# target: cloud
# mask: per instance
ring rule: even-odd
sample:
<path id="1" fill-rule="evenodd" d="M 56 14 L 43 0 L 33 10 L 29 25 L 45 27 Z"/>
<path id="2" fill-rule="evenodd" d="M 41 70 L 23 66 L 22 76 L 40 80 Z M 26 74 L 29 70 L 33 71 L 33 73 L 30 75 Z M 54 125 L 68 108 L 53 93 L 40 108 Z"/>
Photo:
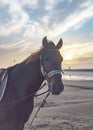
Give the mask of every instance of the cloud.
<path id="1" fill-rule="evenodd" d="M 58 1 L 52 0 L 48 0 L 50 1 L 45 0 L 46 5 L 45 3 L 45 9 L 47 10 L 51 10 L 61 1 L 63 2 L 64 0 L 56 0 Z"/>
<path id="2" fill-rule="evenodd" d="M 21 58 L 21 53 L 26 56 L 26 51 L 24 50 L 28 50 L 36 48 L 41 45 L 41 38 L 47 35 L 49 39 L 53 39 L 52 38 L 56 41 L 63 33 L 74 30 L 75 31 L 77 31 L 84 26 L 84 25 L 89 19 L 93 18 L 93 0 L 85 0 L 87 1 L 81 0 L 83 1 L 79 0 L 78 1 L 74 0 L 56 0 L 58 1 L 52 0 L 48 0 L 50 1 L 44 0 L 1 0 L 0 3 L 0 45 L 1 43 L 0 50 L 0 54 L 4 56 L 11 55 L 13 54 L 14 57 L 19 55 L 20 55 Z M 92 53 L 91 47 L 91 43 L 88 43 L 89 45 L 86 43 L 81 43 L 82 45 L 76 43 L 74 44 L 72 43 L 73 46 L 67 48 L 66 44 L 64 45 L 65 47 L 66 52 L 65 56 L 70 54 L 73 59 L 75 60 L 75 59 L 79 61 L 80 57 L 86 58 L 88 57 L 86 56 L 91 57 Z M 72 48 L 73 50 L 73 55 L 72 52 Z M 22 44 L 19 43 L 23 42 L 22 43 Z"/>
<path id="3" fill-rule="evenodd" d="M 31 0 L 22 1 L 18 0 L 13 0 L 15 1 L 9 0 L 11 1 L 5 0 L 7 1 L 2 2 L 2 8 L 6 8 L 5 9 L 5 12 L 9 12 L 7 14 L 7 18 L 4 22 L 6 21 L 6 23 L 4 24 L 2 24 L 3 22 L 3 18 L 1 24 L 0 27 L 0 35 L 3 36 L 8 36 L 11 34 L 15 34 L 19 32 L 23 31 L 23 36 L 27 36 L 29 38 L 30 36 L 35 37 L 36 35 L 40 37 L 45 34 L 45 33 L 51 37 L 56 37 L 62 34 L 70 29 L 78 29 L 82 27 L 87 20 L 88 19 L 92 17 L 93 17 L 93 1 L 90 0 L 82 1 L 83 2 L 79 1 L 69 0 L 69 2 L 66 0 L 67 1 L 61 0 L 56 1 L 52 0 L 48 1 L 46 0 L 42 1 L 36 0 L 29 1 Z M 1 12 L 4 11 L 4 10 L 1 10 Z M 31 35 L 28 34 L 30 33 Z M 2 19 L 3 17 L 2 15 Z M 32 29 L 29 29 L 30 28 Z"/>
<path id="4" fill-rule="evenodd" d="M 31 41 L 20 41 L 22 42 L 18 42 L 11 45 L 12 44 L 5 44 L 7 45 L 1 44 L 0 45 L 0 59 L 2 59 L 2 62 L 0 64 L 0 68 L 3 67 L 5 67 L 10 66 L 22 61 L 30 55 L 36 48 L 35 47 L 31 45 Z"/>
<path id="5" fill-rule="evenodd" d="M 61 0 L 54 2 L 54 0 L 50 0 L 52 1 L 45 1 L 45 3 L 43 2 L 44 7 L 40 6 L 42 8 L 39 11 L 41 10 L 43 12 L 41 16 L 36 19 L 38 21 L 32 21 L 31 26 L 32 24 L 32 28 L 34 28 L 34 31 L 32 31 L 33 36 L 37 34 L 37 35 L 41 36 L 40 37 L 46 33 L 48 36 L 52 37 L 56 37 L 62 34 L 70 29 L 80 29 L 86 22 L 86 21 L 92 17 L 93 17 L 93 1 L 82 1 L 84 2 L 79 1 L 75 3 L 75 1 L 70 1 L 70 6 L 68 2 L 67 4 L 67 1 Z M 64 4 L 64 2 L 66 7 L 67 5 L 68 9 L 69 10 L 67 10 L 63 8 L 62 8 Z M 41 30 L 41 34 L 40 32 L 39 30 Z M 37 10 L 32 10 L 35 11 Z M 73 6 L 74 4 L 74 8 Z M 47 15 L 46 13 L 47 11 Z M 39 12 L 38 13 L 39 15 Z"/>
<path id="6" fill-rule="evenodd" d="M 3 15 L 1 13 L 2 22 L 0 25 L 0 36 L 7 36 L 11 34 L 20 32 L 24 27 L 27 22 L 28 22 L 29 18 L 28 14 L 25 12 L 24 11 L 21 6 L 19 2 L 16 0 L 15 1 L 15 2 L 11 0 L 10 1 L 6 1 L 2 3 L 2 9 L 5 8 L 5 13 L 6 12 L 8 12 L 8 16 L 6 22 L 4 20 L 6 19 L 3 19 Z M 3 20 L 5 24 L 2 24 L 3 22 Z M 1 12 L 4 11 L 4 10 L 1 10 Z M 5 7 L 7 6 L 8 8 Z"/>
<path id="7" fill-rule="evenodd" d="M 82 64 L 85 64 L 86 67 L 87 64 L 91 65 L 92 64 L 93 66 L 93 59 L 92 61 L 93 57 L 93 48 L 92 50 L 93 46 L 93 42 L 87 42 L 89 43 L 85 43 L 79 44 L 80 43 L 68 45 L 64 46 L 62 53 L 63 55 L 64 60 L 64 64 L 73 65 L 79 64 L 79 66 L 82 66 Z"/>
<path id="8" fill-rule="evenodd" d="M 54 14 L 55 18 L 54 16 L 55 20 L 57 17 L 58 16 L 59 16 L 59 21 L 61 22 L 54 23 L 55 25 L 55 27 L 49 31 L 49 34 L 56 36 L 57 36 L 69 30 L 70 29 L 76 29 L 76 28 L 78 29 L 83 26 L 86 21 L 92 17 L 93 17 L 93 10 L 92 12 L 93 8 L 93 2 L 92 0 L 89 4 L 88 1 L 87 1 L 83 3 L 79 6 L 79 7 L 73 10 L 73 14 L 71 11 L 70 14 L 66 15 L 66 17 L 62 16 L 65 15 L 64 11 L 63 14 L 61 15 L 60 13 L 62 13 L 61 11 L 58 15 L 56 15 L 58 14 Z M 85 5 L 85 6 L 83 5 L 84 3 Z M 64 19 L 61 18 L 63 17 Z"/>
<path id="9" fill-rule="evenodd" d="M 18 53 L 26 53 L 30 50 L 31 51 L 35 50 L 35 47 L 31 45 L 35 44 L 32 42 L 32 44 L 30 40 L 26 41 L 28 40 L 24 41 L 26 40 L 21 40 L 20 42 L 16 41 L 18 42 L 11 44 L 12 43 L 8 44 L 4 45 L 5 44 L 0 44 L 0 58 L 2 54 L 7 55 L 8 54 L 12 54 L 17 52 Z"/>
<path id="10" fill-rule="evenodd" d="M 37 9 L 38 7 L 38 0 L 24 0 L 26 1 L 20 0 L 22 5 L 25 6 L 27 6 L 31 9 Z"/>
<path id="11" fill-rule="evenodd" d="M 72 68 L 76 68 L 74 69 L 79 68 L 84 68 L 82 69 L 86 68 L 84 69 L 89 68 L 93 68 L 93 59 L 92 61 L 93 57 L 93 52 L 92 50 L 93 46 L 93 42 L 90 42 L 81 44 L 77 43 L 64 46 L 63 51 L 62 49 L 63 60 L 64 58 L 63 63 L 63 68 L 68 68 L 70 66 Z"/>

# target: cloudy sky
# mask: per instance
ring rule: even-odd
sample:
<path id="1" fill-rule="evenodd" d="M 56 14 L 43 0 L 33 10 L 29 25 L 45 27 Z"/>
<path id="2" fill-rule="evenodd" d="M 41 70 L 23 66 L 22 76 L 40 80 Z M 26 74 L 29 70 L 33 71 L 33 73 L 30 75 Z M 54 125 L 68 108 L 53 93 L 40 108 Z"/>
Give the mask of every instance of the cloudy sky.
<path id="1" fill-rule="evenodd" d="M 41 46 L 42 40 L 43 37 L 47 35 L 48 39 L 52 40 L 56 43 L 61 38 L 63 39 L 64 43 L 63 47 L 60 51 L 63 56 L 64 60 L 63 64 L 63 68 L 68 68 L 69 66 L 72 68 L 93 68 L 93 0 L 0 0 L 0 68 L 3 67 L 7 67 L 17 63 L 23 60 L 32 52 L 36 50 Z"/>

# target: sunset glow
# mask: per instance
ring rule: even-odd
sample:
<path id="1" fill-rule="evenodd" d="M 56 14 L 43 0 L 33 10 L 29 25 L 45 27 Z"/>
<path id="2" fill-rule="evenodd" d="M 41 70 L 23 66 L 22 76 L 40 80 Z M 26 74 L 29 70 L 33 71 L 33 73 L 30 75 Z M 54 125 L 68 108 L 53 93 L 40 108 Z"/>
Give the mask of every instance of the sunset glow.
<path id="1" fill-rule="evenodd" d="M 63 63 L 63 68 L 68 68 L 69 66 L 72 68 L 93 68 L 93 14 L 93 1 L 91 0 L 82 1 L 70 0 L 67 1 L 63 0 L 56 0 L 58 1 L 52 0 L 49 1 L 45 0 L 41 1 L 37 0 L 28 0 L 24 1 L 20 0 L 1 0 L 0 5 L 0 62 L 0 68 L 10 66 L 19 63 L 32 53 L 40 48 L 42 44 L 42 37 L 47 36 L 49 40 L 53 40 L 56 45 L 60 38 L 64 39 L 63 40 L 63 48 L 60 50 L 64 60 Z"/>

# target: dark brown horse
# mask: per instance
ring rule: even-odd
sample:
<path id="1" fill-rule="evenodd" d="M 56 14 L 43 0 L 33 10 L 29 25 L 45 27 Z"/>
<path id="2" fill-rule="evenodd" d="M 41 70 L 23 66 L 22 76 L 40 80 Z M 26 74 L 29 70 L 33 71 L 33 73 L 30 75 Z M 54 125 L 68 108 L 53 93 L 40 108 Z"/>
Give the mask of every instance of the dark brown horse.
<path id="1" fill-rule="evenodd" d="M 59 51 L 62 45 L 62 40 L 61 38 L 56 46 L 55 45 L 52 41 L 48 41 L 46 37 L 44 37 L 42 41 L 42 47 L 38 52 L 34 53 L 25 60 L 19 64 L 16 65 L 8 68 L 8 73 L 9 77 L 8 80 L 7 85 L 4 96 L 1 102 L 0 103 L 0 130 L 22 130 L 24 129 L 24 125 L 27 121 L 32 111 L 34 106 L 34 102 L 33 102 L 35 94 L 39 89 L 44 79 L 46 79 L 49 85 L 49 92 L 50 90 L 52 94 L 57 95 L 58 95 L 63 91 L 64 87 L 64 86 L 61 79 L 62 79 L 61 72 L 61 66 L 62 58 Z"/>

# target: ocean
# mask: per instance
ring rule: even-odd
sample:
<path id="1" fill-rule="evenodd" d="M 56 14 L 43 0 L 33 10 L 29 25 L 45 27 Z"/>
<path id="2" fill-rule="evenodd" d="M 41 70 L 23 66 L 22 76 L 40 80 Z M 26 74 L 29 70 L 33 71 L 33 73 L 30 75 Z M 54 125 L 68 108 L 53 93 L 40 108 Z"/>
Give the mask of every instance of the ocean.
<path id="1" fill-rule="evenodd" d="M 62 77 L 63 79 L 68 80 L 93 80 L 93 69 L 78 69 L 76 70 L 65 70 L 63 71 L 64 73 Z"/>

